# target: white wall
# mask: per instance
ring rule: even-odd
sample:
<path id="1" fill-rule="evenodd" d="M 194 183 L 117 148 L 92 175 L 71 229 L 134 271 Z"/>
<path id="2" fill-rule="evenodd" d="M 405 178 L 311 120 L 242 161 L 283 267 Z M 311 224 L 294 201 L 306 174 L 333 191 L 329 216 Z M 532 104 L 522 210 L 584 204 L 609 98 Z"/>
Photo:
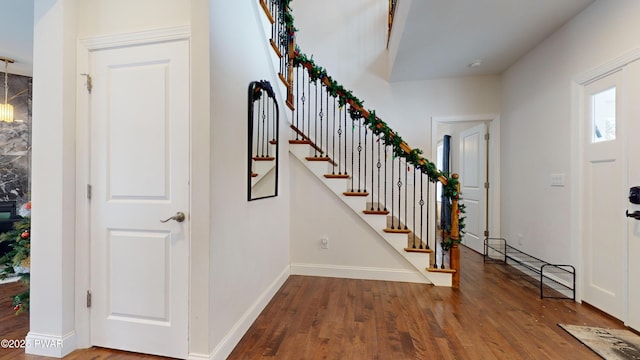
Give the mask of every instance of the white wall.
<path id="1" fill-rule="evenodd" d="M 247 144 L 248 130 L 247 89 L 251 81 L 268 80 L 274 85 L 279 81 L 268 58 L 271 51 L 261 27 L 262 11 L 255 0 L 238 1 L 210 1 L 211 37 L 211 129 L 212 149 L 211 226 L 212 232 L 211 255 L 211 290 L 212 302 L 210 322 L 213 326 L 210 341 L 214 348 L 214 358 L 225 358 L 278 288 L 289 272 L 289 178 L 287 146 L 287 128 L 284 112 L 281 116 L 279 193 L 277 197 L 247 202 Z M 281 109 L 285 107 L 284 102 L 280 101 Z"/>
<path id="2" fill-rule="evenodd" d="M 75 46 L 75 0 L 47 0 L 35 2 L 33 90 L 32 175 L 32 201 L 34 205 L 32 212 L 31 283 L 30 303 L 31 307 L 29 341 L 45 336 L 51 339 L 63 341 L 63 348 L 28 348 L 27 352 L 61 356 L 75 349 L 74 316 L 74 299 L 75 175 Z"/>
<path id="3" fill-rule="evenodd" d="M 640 2 L 625 0 L 601 0 L 596 2 L 511 67 L 503 76 L 502 93 L 502 208 L 502 235 L 517 244 L 518 235 L 522 234 L 521 248 L 549 261 L 578 264 L 580 238 L 571 230 L 576 221 L 571 201 L 575 199 L 577 179 L 571 177 L 571 172 L 576 168 L 577 154 L 572 154 L 573 143 L 578 135 L 571 132 L 571 120 L 578 109 L 572 109 L 571 88 L 572 79 L 640 46 Z M 550 187 L 549 176 L 553 173 L 565 173 L 567 187 Z"/>
<path id="4" fill-rule="evenodd" d="M 293 274 L 329 276 L 352 278 L 382 279 L 417 282 L 421 280 L 421 275 L 376 232 L 383 229 L 373 229 L 346 204 L 339 200 L 337 196 L 295 157 L 291 155 L 290 165 L 291 177 L 291 265 Z M 321 238 L 327 238 L 329 242 L 327 250 L 321 247 Z M 428 267 L 429 257 L 425 255 L 425 267 Z M 347 187 L 345 180 L 345 192 Z"/>

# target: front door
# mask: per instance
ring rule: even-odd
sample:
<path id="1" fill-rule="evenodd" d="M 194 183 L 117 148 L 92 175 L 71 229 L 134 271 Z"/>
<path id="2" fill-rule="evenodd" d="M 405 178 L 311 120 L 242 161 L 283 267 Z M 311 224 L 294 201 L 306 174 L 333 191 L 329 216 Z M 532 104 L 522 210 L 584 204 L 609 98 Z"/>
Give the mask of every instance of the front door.
<path id="1" fill-rule="evenodd" d="M 460 167 L 461 203 L 465 208 L 465 233 L 463 239 L 463 243 L 467 246 L 480 253 L 484 253 L 484 231 L 487 230 L 486 194 L 487 172 L 487 140 L 485 140 L 486 128 L 485 122 L 461 132 L 459 136 L 460 150 Z"/>
<path id="2" fill-rule="evenodd" d="M 626 298 L 625 294 L 627 227 L 627 222 L 624 212 L 627 205 L 626 192 L 627 179 L 626 173 L 624 117 L 621 111 L 625 92 L 623 86 L 623 69 L 584 86 L 584 135 L 582 139 L 584 152 L 582 181 L 583 187 L 583 252 L 584 270 L 583 281 L 584 287 L 583 300 L 619 319 L 624 319 Z"/>
<path id="3" fill-rule="evenodd" d="M 184 358 L 188 355 L 189 225 L 188 213 L 189 207 L 189 45 L 187 40 L 181 40 L 110 48 L 93 51 L 89 60 L 93 86 L 90 109 L 91 123 L 91 300 L 91 345 L 137 352 Z M 184 221 L 178 217 L 162 222 L 180 212 L 186 215 Z"/>
<path id="4" fill-rule="evenodd" d="M 636 100 L 640 93 L 640 61 L 636 61 L 625 68 L 625 78 L 630 79 L 626 83 L 628 84 L 626 114 L 628 119 L 633 119 L 636 121 L 629 121 L 627 133 L 631 135 L 628 140 L 628 187 L 640 186 L 640 141 L 633 135 L 640 135 L 640 103 Z M 640 289 L 640 220 L 631 217 L 627 217 L 628 251 L 627 259 L 628 265 L 628 278 L 627 283 L 628 295 L 627 306 L 628 308 L 627 325 L 639 331 L 640 331 Z M 640 210 L 640 205 L 627 200 L 627 209 L 630 214 Z"/>

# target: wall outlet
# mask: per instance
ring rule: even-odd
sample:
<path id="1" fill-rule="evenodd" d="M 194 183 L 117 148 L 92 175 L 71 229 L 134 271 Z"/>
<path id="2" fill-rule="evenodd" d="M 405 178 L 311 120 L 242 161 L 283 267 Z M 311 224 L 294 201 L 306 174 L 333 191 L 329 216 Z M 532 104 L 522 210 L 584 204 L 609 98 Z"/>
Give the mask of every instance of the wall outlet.
<path id="1" fill-rule="evenodd" d="M 517 235 L 517 241 L 518 245 L 523 245 L 523 243 L 524 235 L 520 233 L 518 234 Z"/>
<path id="2" fill-rule="evenodd" d="M 321 248 L 324 249 L 328 249 L 329 247 L 329 241 L 328 237 L 324 237 L 320 239 Z"/>

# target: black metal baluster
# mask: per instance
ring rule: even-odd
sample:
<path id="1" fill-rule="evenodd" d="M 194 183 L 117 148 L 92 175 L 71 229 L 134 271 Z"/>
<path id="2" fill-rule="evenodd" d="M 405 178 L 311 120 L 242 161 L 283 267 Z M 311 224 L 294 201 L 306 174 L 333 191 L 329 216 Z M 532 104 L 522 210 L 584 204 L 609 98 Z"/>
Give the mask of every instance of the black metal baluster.
<path id="1" fill-rule="evenodd" d="M 256 156 L 259 157 L 263 157 L 264 155 L 263 147 L 262 146 L 260 133 L 261 125 L 262 105 L 262 101 L 257 101 L 258 110 L 256 114 L 256 138 L 257 142 L 256 151 Z"/>
<path id="2" fill-rule="evenodd" d="M 428 248 L 428 226 L 427 229 L 426 235 L 425 237 L 425 232 L 423 230 L 423 219 L 424 219 L 423 215 L 424 201 L 423 193 L 424 173 L 423 175 L 422 170 L 420 167 L 420 198 L 419 202 L 420 208 L 420 238 L 421 240 L 420 245 L 420 249 L 423 249 L 423 241 L 426 245 L 427 250 Z M 427 190 L 428 192 L 428 187 Z"/>
<path id="3" fill-rule="evenodd" d="M 279 136 L 276 131 L 280 128 L 277 125 L 278 118 L 277 114 L 278 110 L 276 107 L 275 102 L 275 98 L 273 98 L 271 104 L 272 102 L 272 110 L 271 114 L 272 120 L 273 122 L 271 131 L 272 135 L 271 141 L 269 143 L 275 146 L 278 142 Z M 279 154 L 273 154 L 276 158 Z"/>
<path id="4" fill-rule="evenodd" d="M 387 151 L 388 147 L 386 143 L 384 145 L 384 210 L 387 211 L 387 166 Z"/>
<path id="5" fill-rule="evenodd" d="M 335 132 L 334 134 L 336 127 L 336 99 L 337 98 L 333 97 L 333 130 L 332 135 L 333 133 L 332 140 L 332 154 L 333 158 L 337 158 L 335 156 Z M 332 168 L 332 174 L 335 175 L 335 166 L 336 168 L 335 164 Z M 340 160 L 339 155 L 337 159 L 338 163 L 338 170 L 340 170 L 339 164 Z"/>
<path id="6" fill-rule="evenodd" d="M 267 96 L 264 92 L 262 98 L 263 103 L 262 110 L 262 134 L 263 157 L 268 157 L 269 155 L 269 150 L 267 141 L 268 135 L 268 130 L 266 118 L 266 114 L 265 110 L 267 106 Z"/>
<path id="7" fill-rule="evenodd" d="M 314 146 L 314 157 L 318 157 L 318 152 L 317 148 L 318 144 L 318 137 L 317 139 L 318 131 L 318 85 L 317 81 L 318 80 L 314 81 L 315 95 L 314 119 L 314 144 L 317 146 Z"/>
<path id="8" fill-rule="evenodd" d="M 412 227 L 413 231 L 412 230 L 413 238 L 413 246 L 412 246 L 415 250 L 416 246 L 416 232 L 417 228 L 416 223 L 416 170 L 414 167 L 413 176 L 413 202 L 412 200 L 413 208 L 413 223 Z M 419 248 L 422 248 L 421 244 Z"/>
<path id="9" fill-rule="evenodd" d="M 348 164 L 347 159 L 347 141 L 348 143 L 347 134 L 347 121 L 348 105 L 345 104 L 343 107 L 344 109 L 344 156 L 344 162 L 345 174 L 347 174 L 347 168 Z"/>
<path id="10" fill-rule="evenodd" d="M 407 217 L 408 215 L 408 173 L 410 170 L 409 166 L 405 161 L 405 166 L 407 167 L 405 173 L 405 183 L 404 181 L 405 189 L 405 195 L 404 197 L 405 201 L 404 206 L 405 204 L 405 216 L 404 229 L 406 230 L 409 228 L 407 227 L 408 221 Z"/>
<path id="11" fill-rule="evenodd" d="M 357 192 L 361 192 L 361 178 L 362 180 L 361 173 L 361 165 L 362 141 L 361 143 L 362 131 L 360 122 L 359 119 L 357 123 L 358 125 L 358 144 L 357 148 L 358 154 L 358 188 Z"/>
<path id="12" fill-rule="evenodd" d="M 329 158 L 329 104 L 329 89 L 325 87 L 326 114 L 326 118 L 325 116 L 326 122 L 326 135 L 325 156 Z M 332 174 L 334 172 L 335 166 L 333 161 L 331 161 L 332 170 Z M 334 157 L 333 151 L 330 156 Z"/>
<path id="13" fill-rule="evenodd" d="M 401 177 L 403 169 L 402 166 L 401 161 L 401 157 L 398 157 L 398 170 L 399 168 L 398 175 L 398 180 L 397 184 L 398 188 L 398 195 L 399 199 L 398 204 L 398 230 L 402 229 L 401 228 L 401 217 L 402 219 L 401 210 L 401 199 L 402 197 L 401 192 L 403 183 L 402 182 Z"/>
<path id="14" fill-rule="evenodd" d="M 394 196 L 394 187 L 392 183 L 391 188 L 391 229 L 395 229 L 394 206 L 395 201 Z M 391 166 L 392 168 L 391 175 L 391 179 L 393 182 L 394 176 L 394 155 L 392 155 Z M 392 150 L 392 154 L 393 154 L 393 148 Z"/>
<path id="15" fill-rule="evenodd" d="M 429 207 L 430 191 L 431 183 L 428 177 L 427 177 L 425 181 L 426 181 L 427 189 L 426 194 L 427 198 L 426 202 L 427 206 L 426 213 L 426 229 L 425 233 L 426 237 L 425 244 L 425 248 L 428 249 L 430 248 L 428 234 L 429 234 L 430 224 L 430 218 L 429 216 L 430 212 Z M 423 206 L 425 202 L 421 200 L 421 207 Z M 421 222 L 423 217 L 421 215 Z M 434 222 L 435 224 L 435 220 L 434 218 Z M 421 185 L 422 187 L 422 182 Z"/>
<path id="16" fill-rule="evenodd" d="M 321 83 L 320 89 L 321 87 L 320 94 L 320 109 L 318 115 L 319 119 L 320 135 L 320 140 L 318 146 L 325 151 L 326 147 L 323 147 L 323 121 L 324 113 L 323 100 L 322 96 L 323 92 L 322 89 L 324 88 Z M 322 156 L 322 152 L 320 155 Z"/>
<path id="17" fill-rule="evenodd" d="M 381 166 L 381 153 L 380 149 L 381 147 L 380 140 L 380 136 L 378 136 L 377 139 L 377 154 L 378 152 L 376 168 L 377 166 L 377 178 L 378 182 L 377 191 L 378 199 L 377 210 L 380 211 L 380 207 L 381 191 L 380 192 L 381 184 L 380 178 Z"/>
<path id="18" fill-rule="evenodd" d="M 375 153 L 374 151 L 375 147 L 375 143 L 374 140 L 375 136 L 374 131 L 371 131 L 371 162 L 372 160 L 371 167 L 371 206 L 370 210 L 374 211 L 374 204 L 375 200 L 374 198 L 375 194 L 374 173 L 374 157 Z"/>
<path id="19" fill-rule="evenodd" d="M 310 91 L 311 81 L 310 74 L 308 74 L 307 88 L 307 92 L 309 99 L 309 101 L 307 107 L 307 131 L 306 135 L 309 140 L 311 139 L 311 123 L 310 125 L 311 117 L 311 98 L 310 100 L 311 94 L 311 89 Z"/>
<path id="20" fill-rule="evenodd" d="M 352 135 L 351 140 L 352 138 L 351 147 L 351 173 L 355 175 L 354 168 L 355 164 L 354 163 L 354 159 L 355 153 L 354 149 L 355 137 L 355 121 L 352 117 L 352 132 L 351 130 Z M 351 192 L 354 192 L 355 187 L 354 186 L 354 176 L 352 176 L 351 179 Z"/>
<path id="21" fill-rule="evenodd" d="M 295 125 L 297 129 L 300 129 L 299 118 L 300 95 L 300 67 L 296 67 L 296 106 L 294 112 L 295 110 Z M 296 139 L 294 140 L 299 140 L 299 133 L 295 131 L 296 135 Z"/>
<path id="22" fill-rule="evenodd" d="M 437 263 L 438 242 L 439 236 L 438 238 L 439 219 L 436 219 L 434 229 L 434 252 L 435 252 L 433 268 L 438 268 Z M 434 216 L 435 217 L 441 216 L 437 206 L 437 196 L 434 196 L 434 209 L 436 210 Z M 437 182 L 434 189 L 437 193 L 437 188 L 439 185 Z"/>
<path id="23" fill-rule="evenodd" d="M 364 144 L 363 148 L 364 152 L 364 176 L 363 181 L 364 187 L 363 192 L 367 192 L 366 184 L 367 178 L 367 153 L 366 148 L 367 150 L 367 143 L 368 127 L 365 123 L 364 128 Z"/>
<path id="24" fill-rule="evenodd" d="M 338 128 L 338 140 L 339 138 L 338 147 L 339 152 L 338 159 L 339 165 L 338 170 L 339 170 L 338 174 L 340 175 L 342 174 L 340 165 L 341 161 L 344 166 L 344 171 L 345 175 L 347 174 L 346 161 L 346 157 L 344 162 L 343 163 L 342 160 L 342 133 L 343 135 L 342 120 L 343 106 L 339 106 Z M 346 123 L 346 116 L 345 118 L 345 125 Z M 345 138 L 345 144 L 346 142 L 346 136 Z M 345 148 L 345 152 L 346 154 L 346 150 Z"/>

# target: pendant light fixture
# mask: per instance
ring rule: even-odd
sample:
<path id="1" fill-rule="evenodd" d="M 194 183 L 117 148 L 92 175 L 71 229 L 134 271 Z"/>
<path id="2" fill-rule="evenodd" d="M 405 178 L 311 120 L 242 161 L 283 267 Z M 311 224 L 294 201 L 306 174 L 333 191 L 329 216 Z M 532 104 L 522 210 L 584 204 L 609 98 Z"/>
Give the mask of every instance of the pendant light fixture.
<path id="1" fill-rule="evenodd" d="M 4 86 L 4 103 L 0 104 L 0 121 L 9 122 L 9 123 L 14 121 L 14 115 L 13 106 L 8 103 L 8 63 L 14 63 L 14 60 L 9 58 L 4 57 L 0 57 L 0 61 L 2 61 L 5 63 Z"/>

